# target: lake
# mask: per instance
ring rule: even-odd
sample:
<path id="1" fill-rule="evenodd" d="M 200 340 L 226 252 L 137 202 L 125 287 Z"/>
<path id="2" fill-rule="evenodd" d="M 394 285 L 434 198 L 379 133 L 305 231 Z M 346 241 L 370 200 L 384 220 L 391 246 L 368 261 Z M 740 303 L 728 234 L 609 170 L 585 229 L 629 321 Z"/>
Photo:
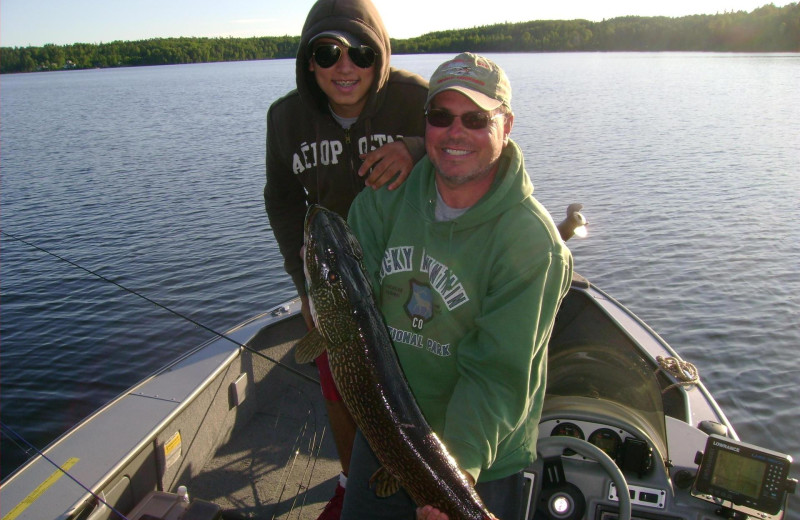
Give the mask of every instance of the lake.
<path id="1" fill-rule="evenodd" d="M 589 222 L 589 238 L 570 241 L 577 271 L 633 310 L 700 371 L 700 376 L 745 441 L 798 457 L 800 453 L 800 415 L 798 411 L 800 314 L 800 54 L 580 53 L 489 55 L 505 68 L 512 83 L 515 120 L 512 136 L 521 146 L 538 197 L 559 222 L 568 204 L 579 201 Z M 0 229 L 136 291 L 213 329 L 222 331 L 295 295 L 268 225 L 262 198 L 267 107 L 294 86 L 294 61 L 279 60 L 9 75 L 0 77 Z M 4 234 L 1 241 L 0 373 L 2 421 L 41 448 L 110 399 L 212 334 L 134 295 Z M 428 76 L 448 55 L 394 56 L 393 64 Z M 4 476 L 31 455 L 2 435 L 2 472 Z"/>

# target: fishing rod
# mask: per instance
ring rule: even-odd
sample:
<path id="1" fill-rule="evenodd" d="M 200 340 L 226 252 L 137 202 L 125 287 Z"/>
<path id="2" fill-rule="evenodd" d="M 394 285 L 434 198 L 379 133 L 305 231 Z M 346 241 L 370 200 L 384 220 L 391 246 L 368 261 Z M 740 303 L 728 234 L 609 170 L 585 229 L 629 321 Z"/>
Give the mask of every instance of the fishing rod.
<path id="1" fill-rule="evenodd" d="M 15 443 L 19 440 L 20 441 L 34 451 L 45 460 L 74 482 L 117 515 L 123 520 L 130 520 L 126 516 L 109 503 L 78 480 L 67 471 L 72 465 L 69 461 L 63 465 L 67 468 L 58 465 L 44 453 L 9 426 L 0 421 L 0 428 L 10 434 Z M 2 518 L 15 518 L 22 511 L 16 509 L 22 507 L 23 509 L 27 506 L 24 501 Z"/>
<path id="2" fill-rule="evenodd" d="M 218 331 L 147 296 L 139 292 L 79 264 L 41 247 L 13 234 L 4 231 L 0 231 L 4 235 L 12 239 L 25 244 L 32 248 L 56 258 L 66 263 L 115 286 L 181 318 L 211 333 L 224 339 L 253 354 L 273 363 L 278 366 L 287 370 L 295 375 L 312 383 L 319 384 L 318 380 L 288 365 L 242 343 L 232 338 L 226 334 Z"/>

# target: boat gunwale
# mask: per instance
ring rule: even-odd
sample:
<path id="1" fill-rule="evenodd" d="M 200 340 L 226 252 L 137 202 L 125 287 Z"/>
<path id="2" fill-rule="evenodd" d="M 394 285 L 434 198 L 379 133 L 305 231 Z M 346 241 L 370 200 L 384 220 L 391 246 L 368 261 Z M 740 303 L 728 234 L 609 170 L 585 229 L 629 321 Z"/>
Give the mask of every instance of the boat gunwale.
<path id="1" fill-rule="evenodd" d="M 229 329 L 223 334 L 219 333 L 178 356 L 118 395 L 82 419 L 17 468 L 0 482 L 0 490 L 4 491 L 4 505 L 10 500 L 6 494 L 15 481 L 39 464 L 46 468 L 45 475 L 56 467 L 42 455 L 48 456 L 88 425 L 129 397 L 150 399 L 154 397 L 139 390 L 170 372 L 177 366 L 220 342 L 227 342 L 230 346 L 230 352 L 188 393 L 156 423 L 115 463 L 97 476 L 91 484 L 84 481 L 78 484 L 89 488 L 91 493 L 81 488 L 74 501 L 57 518 L 71 518 L 94 499 L 96 507 L 102 507 L 96 498 L 119 474 L 156 440 L 157 436 L 200 395 L 247 350 L 241 346 L 246 345 L 264 329 L 295 317 L 299 312 L 299 298 L 294 298 L 283 302 L 266 311 L 249 318 Z M 244 342 L 235 341 L 231 336 L 249 327 L 255 327 Z M 16 498 L 13 505 L 4 513 L 3 517 L 28 498 L 30 494 Z M 223 353 L 222 347 L 218 355 Z"/>

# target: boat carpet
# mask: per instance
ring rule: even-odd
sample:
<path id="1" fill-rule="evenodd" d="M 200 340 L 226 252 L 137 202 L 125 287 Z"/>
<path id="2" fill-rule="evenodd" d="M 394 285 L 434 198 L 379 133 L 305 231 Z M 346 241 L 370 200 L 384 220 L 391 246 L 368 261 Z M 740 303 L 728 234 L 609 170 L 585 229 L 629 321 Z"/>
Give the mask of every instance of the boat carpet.
<path id="1" fill-rule="evenodd" d="M 278 367 L 269 368 L 258 389 L 259 408 L 247 424 L 237 426 L 230 440 L 217 451 L 214 457 L 188 485 L 191 496 L 216 503 L 222 507 L 225 520 L 259 518 L 257 519 L 315 520 L 335 491 L 340 467 L 319 386 Z M 294 363 L 292 346 L 298 337 L 295 330 L 287 333 L 282 344 L 270 346 L 265 350 L 270 356 L 313 377 L 319 376 L 312 365 L 300 367 Z"/>

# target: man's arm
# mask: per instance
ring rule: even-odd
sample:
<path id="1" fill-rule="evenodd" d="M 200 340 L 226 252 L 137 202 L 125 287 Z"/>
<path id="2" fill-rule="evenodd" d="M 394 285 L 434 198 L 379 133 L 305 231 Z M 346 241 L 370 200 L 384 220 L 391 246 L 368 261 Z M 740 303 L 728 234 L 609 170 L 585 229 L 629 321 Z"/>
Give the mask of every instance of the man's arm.
<path id="1" fill-rule="evenodd" d="M 530 249 L 510 246 L 504 251 L 498 253 L 503 261 L 497 272 L 492 274 L 492 284 L 481 302 L 482 313 L 475 321 L 476 328 L 459 343 L 457 352 L 460 377 L 448 405 L 443 440 L 462 468 L 478 480 L 481 469 L 494 464 L 498 447 L 512 431 L 516 431 L 531 413 L 540 413 L 544 391 L 546 349 L 557 310 L 564 291 L 569 282 L 565 282 L 571 263 L 557 244 L 555 248 Z M 533 258 L 538 258 L 538 262 L 529 262 Z"/>
<path id="2" fill-rule="evenodd" d="M 280 158 L 282 148 L 279 139 L 278 125 L 273 119 L 273 114 L 271 109 L 267 116 L 266 159 L 266 182 L 264 190 L 265 207 L 272 230 L 284 260 L 284 267 L 292 279 L 299 295 L 305 295 L 304 277 L 300 252 L 303 242 L 303 227 L 307 206 L 305 192 L 302 185 L 287 163 Z"/>

